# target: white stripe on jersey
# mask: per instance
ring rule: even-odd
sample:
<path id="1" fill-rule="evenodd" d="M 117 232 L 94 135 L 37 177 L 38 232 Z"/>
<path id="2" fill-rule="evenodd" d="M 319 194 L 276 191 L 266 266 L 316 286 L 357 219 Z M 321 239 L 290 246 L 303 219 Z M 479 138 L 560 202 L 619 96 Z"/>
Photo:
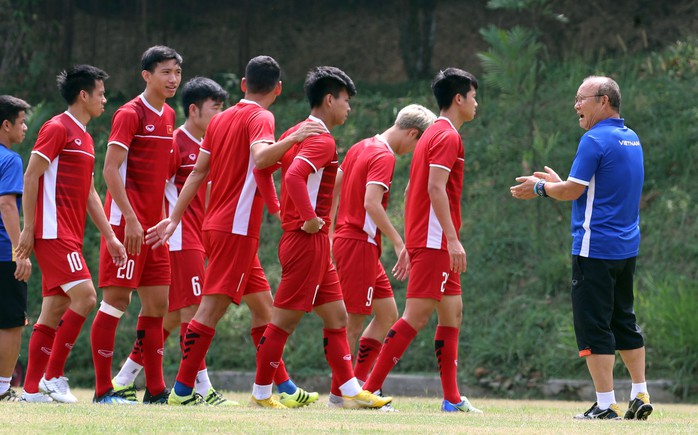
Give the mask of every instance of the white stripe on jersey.
<path id="1" fill-rule="evenodd" d="M 375 238 L 377 230 L 377 226 L 370 216 L 367 211 L 365 214 L 363 230 L 368 236 L 367 241 L 372 244 L 377 245 Z"/>
<path id="2" fill-rule="evenodd" d="M 593 205 L 595 197 L 595 174 L 591 179 L 588 186 L 587 195 L 585 214 L 584 222 L 583 223 L 584 233 L 580 250 L 580 256 L 585 257 L 589 257 L 591 232 L 590 225 L 592 217 Z"/>
<path id="3" fill-rule="evenodd" d="M 112 197 L 109 216 L 110 216 L 109 222 L 111 225 L 118 226 L 121 224 L 122 216 L 122 212 L 116 202 Z M 119 173 L 124 186 L 125 187 L 127 171 L 128 151 L 126 157 L 119 168 Z"/>
<path id="4" fill-rule="evenodd" d="M 428 225 L 428 230 L 426 247 L 434 249 L 441 249 L 442 243 L 443 230 L 434 211 L 433 207 L 430 203 L 430 209 Z"/>
<path id="5" fill-rule="evenodd" d="M 312 208 L 315 210 L 316 208 L 319 190 L 321 184 L 322 178 L 324 171 L 324 167 L 318 171 L 309 175 L 307 183 L 307 189 Z"/>
<path id="6" fill-rule="evenodd" d="M 168 206 L 167 215 L 169 216 L 172 212 L 177 201 L 178 195 L 177 188 L 174 182 L 174 176 L 166 181 L 165 190 L 165 196 Z M 178 251 L 182 250 L 182 220 L 174 231 L 169 240 L 169 251 Z"/>
<path id="7" fill-rule="evenodd" d="M 245 182 L 236 205 L 235 212 L 233 219 L 232 233 L 242 235 L 248 235 L 249 226 L 251 215 L 251 211 L 257 187 L 253 174 L 253 170 L 255 166 L 253 156 L 250 154 L 247 171 L 245 177 Z"/>
<path id="8" fill-rule="evenodd" d="M 57 224 L 56 191 L 57 172 L 59 164 L 60 156 L 57 156 L 50 164 L 43 175 L 43 192 L 42 237 L 45 239 L 57 239 Z"/>
<path id="9" fill-rule="evenodd" d="M 80 150 L 70 150 L 64 149 L 63 152 L 81 153 L 86 155 L 94 159 L 94 155 L 91 154 L 87 152 Z"/>

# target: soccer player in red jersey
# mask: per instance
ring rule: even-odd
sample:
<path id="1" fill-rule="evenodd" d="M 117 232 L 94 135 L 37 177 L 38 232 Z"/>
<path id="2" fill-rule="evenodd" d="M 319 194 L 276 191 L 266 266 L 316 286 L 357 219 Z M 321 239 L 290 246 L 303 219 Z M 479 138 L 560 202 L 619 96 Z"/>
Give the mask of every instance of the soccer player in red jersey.
<path id="1" fill-rule="evenodd" d="M 409 186 L 406 201 L 405 236 L 411 267 L 403 316 L 390 328 L 376 363 L 364 387 L 371 392 L 380 389 L 389 372 L 397 363 L 415 336 L 427 323 L 433 312 L 437 311 L 438 323 L 435 335 L 435 348 L 444 396 L 441 410 L 448 412 L 478 412 L 459 391 L 457 383 L 457 360 L 462 308 L 460 274 L 466 270 L 466 253 L 459 239 L 461 220 L 460 204 L 464 169 L 464 147 L 458 129 L 475 117 L 477 105 L 476 97 L 477 81 L 471 74 L 456 68 L 448 68 L 438 73 L 432 83 L 432 90 L 440 110 L 440 117 L 425 132 L 417 143 L 412 160 Z"/>
<path id="2" fill-rule="evenodd" d="M 343 71 L 334 67 L 316 67 L 309 72 L 305 82 L 305 91 L 311 107 L 311 116 L 285 132 L 281 138 L 288 138 L 312 121 L 322 124 L 325 130 L 322 134 L 310 137 L 293 145 L 285 154 L 280 164 L 282 171 L 281 216 L 284 233 L 279 243 L 279 257 L 282 268 L 282 277 L 275 297 L 271 323 L 267 327 L 258 347 L 256 373 L 252 399 L 258 406 L 273 408 L 286 408 L 283 404 L 272 395 L 272 381 L 280 362 L 286 341 L 306 312 L 313 310 L 323 319 L 324 329 L 325 355 L 337 381 L 347 407 L 362 407 L 379 408 L 390 402 L 392 398 L 381 398 L 361 389 L 354 375 L 346 333 L 346 312 L 337 274 L 331 260 L 328 233 L 332 198 L 338 160 L 335 142 L 330 132 L 332 128 L 344 124 L 350 111 L 349 98 L 357 93 L 354 83 Z M 264 194 L 268 204 L 270 191 L 264 190 Z"/>
<path id="3" fill-rule="evenodd" d="M 69 106 L 66 111 L 52 118 L 42 126 L 32 152 L 24 178 L 24 225 L 17 253 L 22 258 L 27 258 L 33 249 L 42 273 L 42 308 L 30 339 L 28 364 L 22 399 L 29 402 L 48 402 L 53 400 L 72 404 L 78 400 L 71 392 L 64 371 L 66 361 L 88 314 L 93 310 L 96 303 L 96 292 L 82 252 L 86 213 L 90 216 L 106 241 L 108 260 L 117 266 L 125 265 L 126 255 L 124 247 L 116 237 L 104 213 L 101 200 L 94 187 L 94 142 L 86 127 L 90 120 L 103 114 L 106 101 L 104 82 L 109 76 L 103 71 L 91 65 L 77 65 L 58 75 L 58 87 L 62 96 Z"/>
<path id="4" fill-rule="evenodd" d="M 272 294 L 257 255 L 263 205 L 253 173 L 255 167 L 264 168 L 275 164 L 289 147 L 311 135 L 321 133 L 322 127 L 317 124 L 310 124 L 277 142 L 274 136 L 274 116 L 267 110 L 281 92 L 280 68 L 277 62 L 269 56 L 258 56 L 249 61 L 241 86 L 246 98 L 212 119 L 208 128 L 194 169 L 187 179 L 170 216 L 148 231 L 148 242 L 154 247 L 160 246 L 171 238 L 187 207 L 207 179 L 211 180 L 210 198 L 203 224 L 203 243 L 210 262 L 206 270 L 201 303 L 183 336 L 183 358 L 168 402 L 173 405 L 192 405 L 204 403 L 202 399 L 194 390 L 196 376 L 213 339 L 215 328 L 231 303 L 238 305 L 244 301 L 252 313 L 252 338 L 256 346 L 271 318 Z M 282 398 L 291 406 L 303 406 L 317 400 L 319 394 L 307 392 L 293 384 L 281 361 L 278 374 L 274 379 L 282 394 Z M 271 173 L 265 181 L 273 187 Z M 268 212 L 278 215 L 278 206 Z"/>
<path id="5" fill-rule="evenodd" d="M 403 155 L 413 151 L 418 139 L 437 117 L 431 111 L 422 106 L 414 104 L 402 109 L 398 114 L 394 125 L 382 133 L 361 141 L 350 148 L 339 168 L 335 184 L 333 207 L 331 218 L 335 228 L 332 237 L 332 249 L 348 314 L 347 336 L 351 352 L 355 357 L 355 374 L 360 383 L 365 381 L 377 357 L 386 334 L 398 317 L 398 312 L 390 283 L 380 262 L 382 233 L 391 241 L 398 261 L 393 269 L 394 277 L 403 281 L 408 275 L 409 262 L 402 237 L 391 223 L 386 211 L 397 155 Z M 340 404 L 341 398 L 337 386 L 333 384 L 329 403 Z M 374 317 L 362 333 L 366 317 L 373 313 Z M 356 355 L 356 343 L 359 339 L 359 349 Z"/>
<path id="6" fill-rule="evenodd" d="M 94 401 L 98 403 L 134 403 L 116 394 L 113 389 L 111 370 L 115 336 L 119 320 L 129 305 L 132 291 L 137 288 L 142 306 L 137 323 L 137 334 L 145 372 L 146 388 L 143 403 L 164 403 L 169 393 L 165 385 L 162 369 L 163 343 L 163 317 L 167 312 L 170 277 L 169 255 L 166 246 L 156 250 L 144 245 L 144 230 L 154 225 L 163 217 L 165 184 L 170 175 L 174 149 L 172 140 L 175 120 L 174 110 L 166 103 L 166 99 L 174 97 L 181 80 L 182 57 L 170 47 L 155 46 L 146 50 L 141 58 L 142 76 L 146 83 L 144 92 L 118 109 L 114 114 L 103 171 L 108 191 L 105 206 L 108 219 L 119 239 L 123 241 L 129 256 L 125 265 L 118 266 L 106 261 L 106 243 L 102 238 L 99 285 L 103 290 L 103 299 L 91 329 L 92 354 L 95 367 L 96 388 Z"/>
<path id="7" fill-rule="evenodd" d="M 208 184 L 203 184 L 187 208 L 178 227 L 169 241 L 170 258 L 172 277 L 169 293 L 169 307 L 163 321 L 164 340 L 179 326 L 180 338 L 184 337 L 188 323 L 193 317 L 201 301 L 202 286 L 204 281 L 205 255 L 201 230 L 204 216 Z M 212 118 L 221 111 L 228 94 L 218 83 L 206 77 L 195 77 L 184 84 L 181 92 L 186 122 L 174 132 L 174 142 L 176 146 L 176 173 L 169 179 L 165 189 L 168 215 L 172 212 L 184 183 L 194 167 L 205 132 Z M 113 380 L 114 390 L 122 393 L 132 400 L 137 400 L 134 380 L 143 368 L 143 364 L 137 341 L 131 354 Z M 226 399 L 211 385 L 204 359 L 196 377 L 196 390 L 208 404 L 227 406 L 237 403 Z"/>

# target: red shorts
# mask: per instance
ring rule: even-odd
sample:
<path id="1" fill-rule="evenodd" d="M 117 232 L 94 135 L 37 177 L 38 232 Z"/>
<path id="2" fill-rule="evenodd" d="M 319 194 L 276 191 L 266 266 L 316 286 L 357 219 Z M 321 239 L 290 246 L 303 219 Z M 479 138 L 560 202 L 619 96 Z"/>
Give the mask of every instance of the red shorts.
<path id="1" fill-rule="evenodd" d="M 408 252 L 410 259 L 411 268 L 408 282 L 406 298 L 427 298 L 441 301 L 443 295 L 452 296 L 461 295 L 460 274 L 450 272 L 450 259 L 448 251 L 428 248 L 421 248 L 417 249 L 409 249 Z"/>
<path id="2" fill-rule="evenodd" d="M 113 263 L 112 258 L 107 249 L 104 237 L 101 237 L 100 249 L 99 288 L 114 286 L 135 289 L 144 286 L 169 286 L 171 278 L 170 273 L 169 251 L 167 246 L 160 246 L 156 250 L 143 243 L 140 255 L 129 255 L 125 266 L 118 267 Z M 117 226 L 112 226 L 117 238 L 123 242 L 124 238 L 125 225 Z"/>
<path id="3" fill-rule="evenodd" d="M 202 288 L 204 283 L 205 261 L 205 253 L 200 250 L 193 250 L 170 251 L 170 263 L 172 275 L 169 291 L 169 312 L 177 311 L 182 308 L 194 305 L 199 305 L 201 302 Z"/>
<path id="4" fill-rule="evenodd" d="M 338 276 L 330 257 L 329 242 L 328 234 L 322 233 L 309 234 L 299 230 L 284 232 L 281 238 L 278 251 L 282 270 L 281 280 L 274 301 L 274 306 L 279 308 L 309 312 L 315 307 L 343 299 Z"/>
<path id="5" fill-rule="evenodd" d="M 234 304 L 239 305 L 244 295 L 271 290 L 256 252 L 259 242 L 256 238 L 218 231 L 203 231 L 203 238 L 204 245 L 209 261 L 206 271 L 205 284 L 203 288 L 203 295 L 222 294 L 229 296 Z"/>
<path id="6" fill-rule="evenodd" d="M 42 273 L 42 297 L 61 295 L 59 296 L 67 296 L 60 285 L 82 280 L 91 280 L 91 275 L 86 262 L 82 254 L 82 245 L 73 241 L 58 239 L 35 239 L 34 251 L 37 262 Z"/>
<path id="7" fill-rule="evenodd" d="M 367 315 L 372 313 L 373 299 L 393 298 L 393 291 L 384 269 L 379 259 L 380 253 L 377 246 L 366 241 L 346 238 L 335 238 L 332 248 L 346 307 L 348 313 Z"/>

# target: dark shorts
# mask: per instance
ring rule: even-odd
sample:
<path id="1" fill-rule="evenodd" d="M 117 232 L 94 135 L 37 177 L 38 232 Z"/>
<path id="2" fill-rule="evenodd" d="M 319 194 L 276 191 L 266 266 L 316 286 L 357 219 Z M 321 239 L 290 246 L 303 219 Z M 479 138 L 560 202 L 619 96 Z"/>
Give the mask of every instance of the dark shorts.
<path id="1" fill-rule="evenodd" d="M 637 324 L 633 306 L 634 300 L 633 285 L 636 257 L 623 260 L 606 260 L 572 256 L 572 302 L 575 332 L 580 356 L 584 357 L 593 354 L 615 354 L 615 350 L 630 350 L 644 347 L 644 340 L 640 329 Z"/>
<path id="2" fill-rule="evenodd" d="M 27 324 L 27 283 L 16 280 L 14 276 L 16 266 L 15 262 L 7 261 L 9 262 L 0 262 L 0 280 L 2 291 L 3 302 L 0 306 L 0 329 L 9 329 L 23 326 Z"/>

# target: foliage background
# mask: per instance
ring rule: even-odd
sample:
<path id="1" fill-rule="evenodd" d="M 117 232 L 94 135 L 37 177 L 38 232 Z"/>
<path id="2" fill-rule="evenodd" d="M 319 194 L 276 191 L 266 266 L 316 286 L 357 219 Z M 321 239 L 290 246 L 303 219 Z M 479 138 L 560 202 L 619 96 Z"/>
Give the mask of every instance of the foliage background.
<path id="1" fill-rule="evenodd" d="M 282 96 L 273 107 L 279 134 L 307 115 L 300 77 L 310 65 L 327 62 L 346 68 L 360 87 L 347 123 L 334 131 L 341 155 L 356 141 L 388 128 L 400 108 L 414 101 L 436 110 L 427 79 L 413 76 L 397 45 L 399 30 L 387 30 L 386 4 L 399 5 L 396 21 L 411 11 L 424 24 L 424 7 L 436 10 L 434 52 L 425 78 L 439 67 L 457 65 L 475 72 L 480 79 L 478 117 L 460 131 L 467 149 L 461 237 L 468 253 L 468 272 L 462 276 L 464 306 L 459 369 L 462 381 L 488 387 L 493 395 L 536 396 L 543 381 L 552 378 L 587 378 L 583 360 L 577 358 L 569 304 L 569 204 L 545 200 L 513 201 L 508 190 L 515 177 L 549 165 L 566 177 L 581 135 L 571 101 L 581 80 L 589 74 L 611 74 L 621 85 L 625 123 L 638 132 L 644 146 L 646 179 L 641 212 L 643 241 L 638 263 L 636 311 L 647 338 L 648 377 L 674 379 L 678 396 L 690 401 L 698 397 L 697 279 L 698 235 L 696 196 L 692 183 L 698 169 L 698 110 L 695 104 L 698 57 L 694 2 L 588 2 L 588 10 L 571 2 L 545 0 L 472 2 L 441 1 L 367 2 L 331 2 L 343 14 L 353 7 L 348 26 L 364 46 L 350 54 L 339 48 L 347 30 L 335 22 L 339 37 L 306 54 L 306 45 L 279 47 L 279 35 L 268 28 L 267 40 L 248 27 L 247 53 L 267 52 L 281 59 L 287 75 Z M 56 70 L 71 62 L 92 62 L 106 68 L 113 76 L 106 84 L 110 99 L 105 115 L 89 123 L 96 144 L 106 144 L 112 112 L 141 89 L 134 61 L 123 62 L 127 49 L 111 47 L 106 53 L 94 48 L 96 41 L 74 36 L 69 51 L 59 44 L 66 41 L 66 11 L 57 12 L 40 1 L 0 1 L 5 35 L 2 60 L 0 92 L 20 95 L 34 104 L 28 135 L 21 151 L 26 158 L 42 123 L 65 108 L 52 88 Z M 231 307 L 219 326 L 208 360 L 210 369 L 254 369 L 254 351 L 249 334 L 249 313 L 242 307 Z M 220 32 L 239 31 L 234 41 L 239 59 L 226 65 L 218 62 L 213 49 L 234 50 L 225 45 L 185 52 L 185 75 L 210 74 L 231 91 L 231 105 L 241 96 L 237 87 L 241 62 L 245 62 L 244 27 L 235 20 Z M 163 22 L 170 18 L 181 24 L 187 17 L 177 3 L 164 16 L 153 16 L 155 2 L 132 1 L 103 6 L 87 1 L 70 1 L 76 23 L 100 11 L 98 19 L 117 27 L 130 19 Z M 287 345 L 285 359 L 293 375 L 309 375 L 327 371 L 321 344 L 321 322 L 308 315 Z M 436 372 L 432 341 L 435 318 L 410 347 L 397 370 L 404 372 Z M 92 384 L 88 321 L 68 361 L 67 374 L 75 384 Z M 281 233 L 277 223 L 266 220 L 259 253 L 273 289 L 281 275 L 275 250 Z M 153 29 L 146 24 L 147 44 L 139 38 L 139 25 L 130 39 L 129 59 L 137 59 L 142 48 L 157 42 L 186 44 L 171 27 Z M 409 156 L 398 159 L 389 213 L 402 229 L 402 191 L 408 179 Z M 136 296 L 117 333 L 117 358 L 126 357 L 132 341 L 139 304 Z M 317 24 L 331 12 L 322 1 L 279 2 L 282 11 L 298 18 L 299 10 L 309 6 L 308 22 Z M 85 241 L 85 256 L 96 277 L 99 236 L 90 222 Z M 36 266 L 30 284 L 30 319 L 35 322 L 40 308 L 40 271 Z M 179 361 L 176 336 L 166 344 L 166 373 L 174 375 Z M 98 192 L 106 192 L 101 173 L 105 149 L 99 145 L 94 175 Z M 287 39 L 299 43 L 302 28 L 289 21 Z M 147 4 L 148 18 L 124 12 L 125 7 Z M 400 308 L 404 306 L 405 283 L 393 282 Z M 382 56 L 372 52 L 383 44 L 366 45 L 389 34 Z M 359 30 L 352 24 L 357 17 L 378 22 Z M 388 245 L 382 257 L 387 267 L 396 260 Z M 267 1 L 251 14 L 257 25 Z M 190 23 L 193 29 L 210 22 L 199 16 Z M 191 2 L 192 11 L 199 11 L 210 2 Z M 27 327 L 20 359 L 26 362 Z M 243 14 L 223 8 L 208 12 Z M 616 375 L 627 377 L 619 362 Z M 275 14 L 269 14 L 272 25 L 281 19 Z M 619 24 L 610 31 L 606 24 L 615 20 Z"/>

